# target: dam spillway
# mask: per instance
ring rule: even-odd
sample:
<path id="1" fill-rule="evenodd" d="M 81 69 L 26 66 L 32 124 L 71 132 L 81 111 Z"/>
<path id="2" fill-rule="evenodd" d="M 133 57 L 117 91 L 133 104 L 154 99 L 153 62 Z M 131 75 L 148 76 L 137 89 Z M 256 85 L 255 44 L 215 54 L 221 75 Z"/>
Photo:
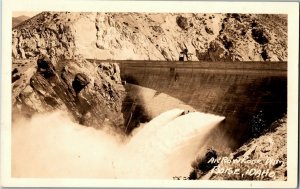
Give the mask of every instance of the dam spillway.
<path id="1" fill-rule="evenodd" d="M 233 149 L 239 146 L 250 138 L 258 136 L 263 129 L 287 112 L 287 62 L 181 62 L 177 61 L 173 62 L 165 61 L 138 61 L 140 60 L 124 61 L 112 61 L 119 63 L 121 71 L 121 77 L 128 83 L 134 84 L 153 89 L 160 93 L 164 93 L 176 98 L 195 108 L 197 111 L 225 116 L 226 120 L 223 124 L 221 132 L 233 140 L 232 145 Z"/>

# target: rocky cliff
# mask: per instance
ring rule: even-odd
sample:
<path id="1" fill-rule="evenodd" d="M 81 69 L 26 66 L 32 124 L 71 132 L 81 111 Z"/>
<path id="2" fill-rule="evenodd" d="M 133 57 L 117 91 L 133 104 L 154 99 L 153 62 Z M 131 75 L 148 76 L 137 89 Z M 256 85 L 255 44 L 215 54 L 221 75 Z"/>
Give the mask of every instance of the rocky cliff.
<path id="1" fill-rule="evenodd" d="M 185 52 L 188 56 L 189 60 L 207 60 L 211 61 L 224 60 L 247 61 L 287 61 L 287 15 L 239 14 L 190 14 L 171 13 L 167 14 L 143 13 L 92 13 L 58 12 L 44 12 L 37 15 L 31 19 L 14 28 L 13 37 L 13 53 L 15 57 L 20 58 L 34 57 L 41 53 L 49 54 L 54 58 L 63 57 L 68 58 L 80 55 L 86 58 L 109 59 L 125 59 L 178 60 L 180 52 Z"/>
<path id="2" fill-rule="evenodd" d="M 73 59 L 60 61 L 56 64 L 50 60 L 47 56 L 40 56 L 36 59 L 24 61 L 14 60 L 13 65 L 12 79 L 13 85 L 13 109 L 14 113 L 26 114 L 30 116 L 37 112 L 50 112 L 56 110 L 64 110 L 72 115 L 75 121 L 88 126 L 99 128 L 105 125 L 109 125 L 121 129 L 124 124 L 122 110 L 122 105 L 125 95 L 125 89 L 121 83 L 119 65 L 104 62 L 99 64 L 92 63 L 82 59 Z"/>

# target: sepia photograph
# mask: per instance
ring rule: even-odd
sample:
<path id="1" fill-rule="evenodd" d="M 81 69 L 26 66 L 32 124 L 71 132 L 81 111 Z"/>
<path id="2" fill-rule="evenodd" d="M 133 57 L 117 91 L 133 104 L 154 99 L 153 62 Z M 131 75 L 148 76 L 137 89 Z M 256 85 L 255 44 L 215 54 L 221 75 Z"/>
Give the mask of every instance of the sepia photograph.
<path id="1" fill-rule="evenodd" d="M 23 5 L 11 6 L 8 18 L 11 25 L 9 44 L 2 43 L 2 47 L 6 49 L 2 55 L 9 61 L 2 69 L 6 73 L 2 82 L 8 96 L 2 93 L 1 114 L 4 121 L 1 127 L 1 150 L 9 153 L 1 153 L 2 172 L 9 186 L 95 186 L 184 187 L 221 187 L 220 183 L 228 181 L 226 186 L 235 187 L 255 186 L 276 187 L 291 187 L 297 185 L 298 113 L 298 59 L 297 48 L 299 30 L 290 31 L 290 26 L 299 18 L 287 10 L 275 12 L 272 8 L 259 13 L 253 9 L 229 11 L 230 4 L 224 4 L 224 9 L 192 9 L 193 3 L 204 6 L 204 2 L 141 2 L 136 5 L 141 9 L 127 8 L 137 2 L 103 2 L 97 1 L 94 8 L 81 8 L 79 3 L 73 4 L 74 9 L 61 10 L 53 5 L 48 8 L 38 3 L 30 10 Z M 285 6 L 294 10 L 294 3 L 274 3 L 274 7 Z M 45 178 L 50 183 L 52 178 L 62 183 L 45 185 Z M 125 6 L 124 10 L 110 8 L 119 3 Z M 95 185 L 85 185 L 83 181 L 96 180 Z M 162 6 L 173 4 L 176 10 Z M 142 186 L 140 181 L 151 182 Z M 110 7 L 97 9 L 101 5 Z M 240 181 L 236 185 L 229 181 Z M 76 182 L 69 185 L 69 179 Z M 149 12 L 144 8 L 149 4 Z M 236 6 L 246 4 L 232 3 Z M 164 8 L 153 8 L 160 5 Z"/>

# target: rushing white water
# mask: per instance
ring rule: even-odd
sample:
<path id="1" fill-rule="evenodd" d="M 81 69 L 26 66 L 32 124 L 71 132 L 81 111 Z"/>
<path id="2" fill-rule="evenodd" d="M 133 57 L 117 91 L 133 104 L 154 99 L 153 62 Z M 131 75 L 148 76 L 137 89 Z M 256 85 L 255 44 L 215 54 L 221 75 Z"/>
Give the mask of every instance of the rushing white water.
<path id="1" fill-rule="evenodd" d="M 183 110 L 175 109 L 164 113 L 154 119 L 137 130 L 132 137 L 125 142 L 121 140 L 119 136 L 110 134 L 106 131 L 97 130 L 79 125 L 71 121 L 65 114 L 58 112 L 45 115 L 36 115 L 30 120 L 20 120 L 14 123 L 12 133 L 12 173 L 14 177 L 78 178 L 167 178 L 171 179 L 174 176 L 188 176 L 191 168 L 191 162 L 210 133 L 212 129 L 225 118 L 218 116 L 196 112 L 193 112 L 182 116 Z"/>

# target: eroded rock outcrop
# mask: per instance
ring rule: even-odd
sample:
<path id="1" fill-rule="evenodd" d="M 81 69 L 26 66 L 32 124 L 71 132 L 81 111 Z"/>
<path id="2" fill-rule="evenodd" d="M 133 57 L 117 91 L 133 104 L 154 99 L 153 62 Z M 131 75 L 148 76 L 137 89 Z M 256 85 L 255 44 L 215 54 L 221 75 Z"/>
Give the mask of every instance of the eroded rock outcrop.
<path id="1" fill-rule="evenodd" d="M 82 124 L 99 128 L 105 125 L 112 125 L 119 128 L 123 125 L 122 102 L 125 96 L 125 90 L 121 84 L 119 69 L 117 64 L 102 63 L 98 65 L 82 59 L 61 61 L 55 66 L 48 56 L 40 56 L 36 63 L 36 71 L 34 71 L 27 84 L 20 86 L 15 87 L 13 102 L 14 111 L 31 116 L 34 112 L 47 112 L 57 110 L 65 110 L 71 113 L 75 120 Z M 19 83 L 14 81 L 13 86 Z M 13 74 L 17 74 L 16 70 Z"/>
<path id="2" fill-rule="evenodd" d="M 34 57 L 38 57 L 40 54 L 47 55 L 54 61 L 60 58 L 74 58 L 76 50 L 74 43 L 74 38 L 72 24 L 70 19 L 64 20 L 60 19 L 58 13 L 44 12 L 24 22 L 20 25 L 13 29 L 12 35 L 13 39 L 13 57 L 17 59 L 26 59 Z"/>

